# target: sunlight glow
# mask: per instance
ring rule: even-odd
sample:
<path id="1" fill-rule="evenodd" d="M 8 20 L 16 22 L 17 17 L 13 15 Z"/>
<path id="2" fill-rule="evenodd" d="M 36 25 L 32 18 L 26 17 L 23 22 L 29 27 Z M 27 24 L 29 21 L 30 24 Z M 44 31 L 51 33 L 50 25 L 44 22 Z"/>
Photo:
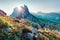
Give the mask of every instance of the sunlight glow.
<path id="1" fill-rule="evenodd" d="M 24 5 L 19 5 L 21 6 L 17 6 L 19 12 L 24 13 L 25 12 L 24 7 Z"/>

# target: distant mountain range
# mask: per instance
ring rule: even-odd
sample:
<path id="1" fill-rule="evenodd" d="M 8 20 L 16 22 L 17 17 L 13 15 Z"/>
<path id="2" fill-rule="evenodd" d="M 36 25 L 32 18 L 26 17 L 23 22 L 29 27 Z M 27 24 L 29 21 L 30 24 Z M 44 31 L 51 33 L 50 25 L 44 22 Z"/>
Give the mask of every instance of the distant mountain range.
<path id="1" fill-rule="evenodd" d="M 33 14 L 35 13 L 31 13 L 37 17 L 37 18 L 41 18 L 47 21 L 48 20 L 53 22 L 57 22 L 60 23 L 60 13 L 55 12 L 47 13 L 39 12 L 37 13 Z"/>
<path id="2" fill-rule="evenodd" d="M 30 13 L 28 8 L 25 4 L 24 6 L 20 6 L 20 10 L 18 7 L 14 8 L 14 10 L 12 14 L 10 16 L 17 18 L 25 18 L 30 20 L 31 21 L 35 22 L 39 22 L 39 19 L 44 19 L 42 20 L 48 21 L 60 23 L 60 13 L 55 12 L 47 13 L 40 12 L 36 13 Z"/>
<path id="3" fill-rule="evenodd" d="M 59 16 L 60 14 L 58 13 L 51 12 L 51 13 L 43 13 L 43 12 L 38 12 L 38 13 L 31 13 L 31 12 L 30 13 L 28 7 L 25 5 L 24 6 L 20 6 L 20 9 L 18 7 L 15 8 L 12 14 L 10 16 L 14 18 L 22 19 L 21 18 L 26 19 L 33 22 L 38 23 L 38 25 L 40 25 L 43 29 L 44 27 L 52 29 L 55 27 L 56 30 L 56 26 L 55 25 L 58 25 L 57 29 L 59 30 L 59 24 L 60 24 L 60 16 Z M 48 27 L 47 27 L 48 24 Z M 54 24 L 52 25 L 52 24 Z M 53 25 L 54 25 L 54 26 Z"/>

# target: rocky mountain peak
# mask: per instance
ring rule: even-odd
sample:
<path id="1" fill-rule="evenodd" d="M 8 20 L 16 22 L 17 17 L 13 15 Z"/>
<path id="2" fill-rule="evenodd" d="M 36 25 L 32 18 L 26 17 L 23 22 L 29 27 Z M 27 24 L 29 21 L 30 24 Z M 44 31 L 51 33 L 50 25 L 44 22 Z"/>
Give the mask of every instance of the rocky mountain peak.
<path id="1" fill-rule="evenodd" d="M 38 22 L 39 21 L 35 16 L 30 13 L 28 8 L 27 5 L 22 5 L 24 6 L 20 6 L 16 7 L 11 15 L 12 17 L 17 18 L 22 18 L 27 19 L 34 22 Z"/>
<path id="2" fill-rule="evenodd" d="M 22 17 L 22 18 L 29 13 L 28 7 L 25 5 L 21 5 L 23 6 L 18 6 L 15 8 L 14 9 L 14 10 L 11 16 L 14 17 Z"/>

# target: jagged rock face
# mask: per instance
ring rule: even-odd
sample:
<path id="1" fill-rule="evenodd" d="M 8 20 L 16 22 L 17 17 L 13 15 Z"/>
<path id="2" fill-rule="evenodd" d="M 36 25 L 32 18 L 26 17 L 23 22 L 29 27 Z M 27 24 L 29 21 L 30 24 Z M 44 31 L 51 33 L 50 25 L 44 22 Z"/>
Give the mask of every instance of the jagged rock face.
<path id="1" fill-rule="evenodd" d="M 0 10 L 0 16 L 5 16 L 6 14 L 4 11 Z"/>
<path id="2" fill-rule="evenodd" d="M 20 8 L 16 7 L 11 15 L 12 17 L 17 18 L 25 18 L 29 20 L 34 22 L 38 22 L 38 19 L 30 13 L 27 6 L 26 5 L 22 6 L 18 7 Z"/>
<path id="3" fill-rule="evenodd" d="M 14 17 L 18 17 L 21 18 L 19 17 L 23 18 L 26 17 L 29 12 L 27 6 L 25 5 L 23 6 L 22 6 L 14 8 L 14 10 L 11 16 Z"/>

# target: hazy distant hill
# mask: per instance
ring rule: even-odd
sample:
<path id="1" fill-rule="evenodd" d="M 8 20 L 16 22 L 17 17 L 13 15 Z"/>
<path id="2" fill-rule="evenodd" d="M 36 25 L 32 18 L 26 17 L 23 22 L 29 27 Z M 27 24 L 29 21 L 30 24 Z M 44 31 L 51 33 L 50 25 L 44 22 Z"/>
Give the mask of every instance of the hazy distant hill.
<path id="1" fill-rule="evenodd" d="M 32 12 L 32 14 L 39 18 L 41 18 L 45 20 L 48 20 L 54 22 L 60 23 L 60 13 L 55 12 L 47 13 L 40 12 L 33 14 Z"/>

